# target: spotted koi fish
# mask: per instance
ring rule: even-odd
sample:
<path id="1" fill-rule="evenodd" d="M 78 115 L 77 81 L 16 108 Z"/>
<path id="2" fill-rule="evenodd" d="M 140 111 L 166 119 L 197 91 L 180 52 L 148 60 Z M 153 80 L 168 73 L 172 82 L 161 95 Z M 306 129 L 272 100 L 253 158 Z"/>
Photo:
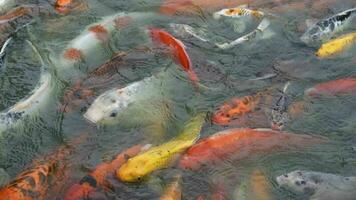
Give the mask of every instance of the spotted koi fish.
<path id="1" fill-rule="evenodd" d="M 326 19 L 319 21 L 316 23 L 310 26 L 307 30 L 301 37 L 301 41 L 307 44 L 313 45 L 315 44 L 319 44 L 325 42 L 329 40 L 338 33 L 345 29 L 350 23 L 352 20 L 356 12 L 356 8 L 353 8 L 348 10 L 344 11 Z"/>
<path id="2" fill-rule="evenodd" d="M 107 180 L 107 176 L 114 175 L 115 170 L 125 163 L 128 159 L 149 148 L 149 145 L 136 145 L 117 155 L 115 159 L 108 163 L 103 163 L 97 166 L 94 171 L 82 178 L 79 183 L 72 185 L 66 193 L 64 200 L 72 200 L 87 199 L 89 195 L 96 191 L 100 188 L 107 190 L 113 189 L 111 185 Z"/>
<path id="3" fill-rule="evenodd" d="M 316 53 L 316 56 L 320 58 L 326 58 L 331 56 L 336 55 L 342 52 L 346 49 L 353 45 L 352 44 L 356 43 L 356 32 L 352 32 L 354 33 L 351 33 L 341 36 L 326 43 L 321 46 Z"/>
<path id="4" fill-rule="evenodd" d="M 271 130 L 272 129 L 258 129 L 242 128 L 240 129 L 231 129 L 223 131 L 201 140 L 187 150 L 185 154 L 181 158 L 179 164 L 180 168 L 184 169 L 197 170 L 204 166 L 214 164 L 218 164 L 225 159 L 236 160 L 242 160 L 252 156 L 259 156 L 280 151 L 302 149 L 327 142 L 325 138 L 314 136 L 299 134 L 295 134 Z"/>
<path id="5" fill-rule="evenodd" d="M 214 113 L 212 117 L 212 121 L 214 124 L 223 125 L 229 125 L 232 121 L 240 116 L 250 113 L 256 110 L 261 102 L 264 94 L 263 92 L 254 95 L 246 96 L 239 98 L 233 98 L 233 99 L 226 102 Z"/>
<path id="6" fill-rule="evenodd" d="M 310 97 L 314 97 L 322 95 L 330 96 L 341 95 L 350 94 L 354 94 L 356 91 L 356 78 L 344 78 L 346 79 L 342 79 L 334 80 L 323 83 L 318 84 L 311 88 L 306 90 L 305 94 Z"/>
<path id="7" fill-rule="evenodd" d="M 199 81 L 197 76 L 194 70 L 193 70 L 191 61 L 187 52 L 184 44 L 179 40 L 173 37 L 172 35 L 165 31 L 160 29 L 154 28 L 150 28 L 149 31 L 152 39 L 156 44 L 160 45 L 162 44 L 167 46 L 171 48 L 172 54 L 176 60 L 183 68 L 187 73 L 194 86 L 197 86 Z"/>
<path id="8" fill-rule="evenodd" d="M 53 155 L 49 156 L 42 161 L 44 162 L 39 162 L 32 168 L 21 174 L 13 181 L 1 189 L 0 190 L 0 200 L 42 200 L 46 199 L 51 186 L 56 185 L 56 183 L 63 179 L 66 174 L 66 166 L 65 161 L 68 156 L 73 152 L 73 147 L 74 147 L 82 143 L 87 138 L 88 134 L 82 134 L 79 138 L 75 139 L 69 146 L 63 146 L 56 151 Z"/>
<path id="9" fill-rule="evenodd" d="M 243 5 L 238 7 L 233 8 L 229 8 L 223 9 L 214 13 L 213 15 L 215 19 L 218 19 L 222 17 L 238 18 L 247 17 L 252 17 L 257 19 L 261 19 L 265 16 L 264 12 L 258 10 L 250 9 L 249 9 L 247 5 Z"/>

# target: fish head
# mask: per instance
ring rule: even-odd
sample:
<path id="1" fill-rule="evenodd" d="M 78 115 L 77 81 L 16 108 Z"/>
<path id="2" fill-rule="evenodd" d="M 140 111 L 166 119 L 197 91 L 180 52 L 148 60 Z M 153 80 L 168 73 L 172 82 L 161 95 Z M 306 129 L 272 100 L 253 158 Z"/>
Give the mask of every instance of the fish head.
<path id="1" fill-rule="evenodd" d="M 322 181 L 320 175 L 314 173 L 303 171 L 298 170 L 291 172 L 277 177 L 276 180 L 279 186 L 283 186 L 291 189 L 295 191 L 295 192 L 302 193 L 308 195 L 312 195 L 315 193 L 319 186 Z"/>
<path id="2" fill-rule="evenodd" d="M 126 109 L 132 104 L 133 100 L 131 91 L 125 88 L 117 89 L 110 90 L 101 95 L 96 99 L 95 99 L 93 103 L 89 108 L 84 115 L 85 118 L 91 122 L 97 124 L 111 124 L 116 122 L 120 116 L 121 112 Z"/>
<path id="3" fill-rule="evenodd" d="M 309 45 L 313 45 L 321 43 L 324 34 L 323 33 L 323 32 L 319 26 L 313 26 L 309 28 L 308 28 L 306 32 L 300 37 L 300 40 L 304 43 Z"/>
<path id="4" fill-rule="evenodd" d="M 126 182 L 139 182 L 144 180 L 151 170 L 151 168 L 147 166 L 148 158 L 144 159 L 139 158 L 139 159 L 130 160 L 119 168 L 116 172 L 116 175 L 119 180 Z"/>

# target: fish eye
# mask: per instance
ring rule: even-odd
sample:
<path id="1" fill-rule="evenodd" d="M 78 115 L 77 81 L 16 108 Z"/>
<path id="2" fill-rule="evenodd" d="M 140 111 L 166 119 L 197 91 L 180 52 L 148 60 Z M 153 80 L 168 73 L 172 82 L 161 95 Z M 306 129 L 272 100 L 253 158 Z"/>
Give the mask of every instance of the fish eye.
<path id="1" fill-rule="evenodd" d="M 117 116 L 117 112 L 112 112 L 110 115 L 110 117 L 114 117 L 113 118 Z"/>

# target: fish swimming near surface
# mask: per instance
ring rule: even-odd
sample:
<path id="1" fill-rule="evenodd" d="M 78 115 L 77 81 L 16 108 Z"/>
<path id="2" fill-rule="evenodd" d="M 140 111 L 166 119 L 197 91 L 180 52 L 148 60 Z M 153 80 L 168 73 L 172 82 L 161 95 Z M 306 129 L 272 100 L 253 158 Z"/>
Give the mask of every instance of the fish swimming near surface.
<path id="1" fill-rule="evenodd" d="M 241 116 L 252 112 L 257 110 L 259 105 L 261 104 L 263 97 L 264 96 L 266 92 L 260 92 L 253 95 L 243 96 L 245 97 L 234 98 L 226 102 L 215 111 L 212 117 L 212 121 L 214 124 L 223 125 L 228 125 L 234 120 Z"/>
<path id="2" fill-rule="evenodd" d="M 35 166 L 31 168 L 17 176 L 17 178 L 8 184 L 4 187 L 0 189 L 0 200 L 44 200 L 50 196 L 48 194 L 52 186 L 61 187 L 59 183 L 63 183 L 63 181 L 66 177 L 68 171 L 66 163 L 69 155 L 73 153 L 75 147 L 81 144 L 85 141 L 89 134 L 84 133 L 73 141 L 68 144 L 61 147 L 53 154 L 40 161 L 35 162 Z"/>
<path id="3" fill-rule="evenodd" d="M 346 177 L 338 175 L 326 173 L 310 171 L 297 170 L 286 174 L 276 177 L 276 180 L 279 186 L 285 187 L 297 193 L 306 195 L 313 200 L 334 200 L 338 199 L 343 200 L 354 200 L 356 196 L 356 177 Z"/>
<path id="4" fill-rule="evenodd" d="M 235 200 L 271 200 L 273 199 L 271 189 L 271 185 L 268 180 L 264 172 L 258 169 L 255 169 L 250 175 L 249 180 L 244 181 L 239 187 L 235 193 Z"/>
<path id="5" fill-rule="evenodd" d="M 218 18 L 224 17 L 237 18 L 250 17 L 258 19 L 262 19 L 265 15 L 265 13 L 256 9 L 249 9 L 247 5 L 244 5 L 240 6 L 232 8 L 226 8 L 221 10 L 214 13 L 213 16 L 216 19 L 220 19 Z"/>
<path id="6" fill-rule="evenodd" d="M 249 33 L 236 39 L 236 40 L 229 42 L 220 44 L 218 43 L 215 44 L 218 48 L 223 49 L 229 49 L 234 47 L 238 45 L 246 42 L 255 40 L 258 38 L 265 39 L 269 38 L 275 34 L 271 31 L 268 34 L 266 31 L 270 25 L 270 21 L 266 18 L 264 18 L 261 22 L 256 29 Z"/>
<path id="7" fill-rule="evenodd" d="M 44 63 L 41 57 L 40 57 L 42 68 L 39 82 L 33 91 L 25 98 L 11 107 L 4 111 L 0 113 L 0 133 L 4 131 L 9 128 L 12 128 L 21 123 L 25 117 L 31 116 L 35 113 L 40 111 L 44 107 L 51 97 L 52 89 L 53 89 L 52 84 L 52 76 L 48 69 L 45 68 Z M 28 41 L 30 45 L 36 53 L 39 56 L 37 49 L 35 49 L 31 42 Z"/>
<path id="8" fill-rule="evenodd" d="M 181 176 L 179 175 L 177 175 L 174 179 L 166 188 L 164 192 L 160 198 L 158 199 L 161 200 L 181 200 L 182 198 L 182 189 L 180 183 L 181 185 Z"/>
<path id="9" fill-rule="evenodd" d="M 348 78 L 333 80 L 315 85 L 314 87 L 310 88 L 305 91 L 305 94 L 310 97 L 326 96 L 345 95 L 352 94 L 356 94 L 356 78 L 352 77 Z"/>
<path id="10" fill-rule="evenodd" d="M 197 170 L 204 166 L 221 162 L 225 159 L 237 160 L 241 160 L 255 156 L 259 156 L 273 153 L 283 151 L 303 149 L 318 144 L 326 143 L 327 141 L 324 137 L 299 134 L 295 134 L 277 131 L 269 129 L 262 129 L 238 128 L 236 129 L 231 129 L 220 132 L 199 141 L 186 151 L 186 152 L 181 158 L 179 164 L 180 168 L 184 169 Z"/>
<path id="11" fill-rule="evenodd" d="M 316 53 L 316 56 L 320 58 L 327 58 L 331 56 L 339 54 L 344 51 L 351 46 L 356 43 L 356 32 L 354 32 L 339 37 L 335 39 L 329 41 L 321 46 Z"/>
<path id="12" fill-rule="evenodd" d="M 194 144 L 199 137 L 201 129 L 205 120 L 205 113 L 203 114 L 199 114 L 192 118 L 184 127 L 180 135 L 177 137 L 163 144 L 158 146 L 152 147 L 145 152 L 138 155 L 130 159 L 116 171 L 116 175 L 121 181 L 128 182 L 136 182 L 142 180 L 154 171 L 165 168 L 174 161 L 177 156 L 182 153 L 188 148 Z"/>
<path id="13" fill-rule="evenodd" d="M 156 28 L 149 28 L 149 31 L 152 39 L 156 44 L 161 45 L 165 45 L 171 49 L 169 50 L 171 50 L 175 60 L 183 67 L 183 70 L 187 72 L 189 78 L 195 86 L 197 86 L 199 80 L 193 68 L 191 60 L 186 50 L 185 46 L 181 41 L 177 39 L 167 32 L 163 30 Z"/>
<path id="14" fill-rule="evenodd" d="M 117 155 L 111 162 L 99 164 L 93 171 L 81 179 L 78 183 L 71 186 L 66 193 L 64 200 L 73 200 L 86 199 L 91 194 L 98 190 L 98 189 L 111 190 L 112 188 L 111 184 L 107 180 L 108 176 L 114 175 L 116 169 L 125 163 L 128 159 L 149 148 L 149 145 L 136 145 L 132 147 Z"/>
<path id="15" fill-rule="evenodd" d="M 336 35 L 338 33 L 344 30 L 352 21 L 353 17 L 354 17 L 356 12 L 356 8 L 353 8 L 348 10 L 344 11 L 326 19 L 319 21 L 315 24 L 309 25 L 309 27 L 306 31 L 301 37 L 301 41 L 307 44 L 312 45 L 320 44 L 321 43 L 326 42 Z"/>

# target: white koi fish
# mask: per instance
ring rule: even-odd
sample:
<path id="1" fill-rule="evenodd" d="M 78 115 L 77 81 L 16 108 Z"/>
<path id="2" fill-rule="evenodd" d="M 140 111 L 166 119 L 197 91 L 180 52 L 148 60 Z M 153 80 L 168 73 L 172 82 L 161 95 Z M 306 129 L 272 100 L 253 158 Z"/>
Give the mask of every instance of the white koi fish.
<path id="1" fill-rule="evenodd" d="M 276 180 L 279 185 L 290 189 L 295 192 L 303 194 L 309 196 L 313 200 L 334 200 L 338 199 L 347 200 L 354 200 L 356 196 L 356 177 L 345 177 L 337 175 L 318 172 L 297 170 L 277 177 Z"/>
<path id="2" fill-rule="evenodd" d="M 352 9 L 347 10 L 330 17 L 312 24 L 310 23 L 312 22 L 307 22 L 307 26 L 309 27 L 305 33 L 300 37 L 301 41 L 307 44 L 312 45 L 321 43 L 325 42 L 329 40 L 338 33 L 348 27 L 356 13 L 356 8 L 352 8 Z"/>

